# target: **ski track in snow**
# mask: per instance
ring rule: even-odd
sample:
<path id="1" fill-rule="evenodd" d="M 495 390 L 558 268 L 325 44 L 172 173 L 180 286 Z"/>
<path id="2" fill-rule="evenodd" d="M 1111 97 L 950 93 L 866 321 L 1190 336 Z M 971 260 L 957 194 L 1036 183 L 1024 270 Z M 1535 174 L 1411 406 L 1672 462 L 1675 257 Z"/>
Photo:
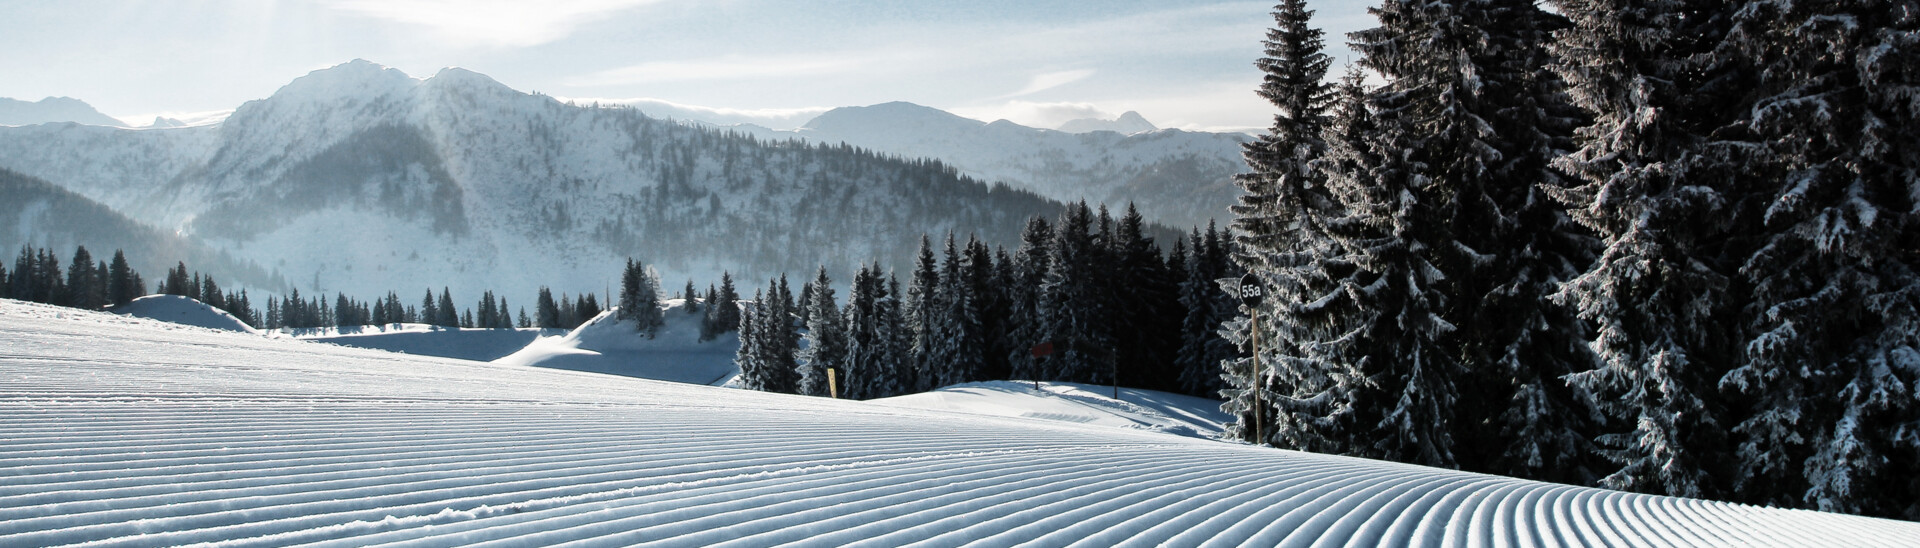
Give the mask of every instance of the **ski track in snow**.
<path id="1" fill-rule="evenodd" d="M 1354 546 L 1662 546 L 1891 546 L 1920 544 L 1920 524 L 1606 491 L 1365 460 L 1257 448 L 1155 433 L 803 398 L 527 367 L 429 358 L 167 325 L 149 321 L 0 300 L 0 546 L 554 545 L 1113 546 Z"/>

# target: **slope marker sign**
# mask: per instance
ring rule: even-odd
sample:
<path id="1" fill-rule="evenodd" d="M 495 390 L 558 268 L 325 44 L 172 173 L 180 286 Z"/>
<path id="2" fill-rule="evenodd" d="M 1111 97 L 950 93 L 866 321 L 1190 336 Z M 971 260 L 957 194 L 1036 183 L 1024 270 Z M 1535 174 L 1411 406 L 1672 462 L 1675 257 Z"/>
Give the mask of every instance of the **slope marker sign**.
<path id="1" fill-rule="evenodd" d="M 1265 294 L 1264 289 L 1259 280 L 1253 273 L 1247 273 L 1240 279 L 1238 289 L 1239 297 L 1242 303 L 1249 307 L 1256 307 L 1263 301 Z"/>

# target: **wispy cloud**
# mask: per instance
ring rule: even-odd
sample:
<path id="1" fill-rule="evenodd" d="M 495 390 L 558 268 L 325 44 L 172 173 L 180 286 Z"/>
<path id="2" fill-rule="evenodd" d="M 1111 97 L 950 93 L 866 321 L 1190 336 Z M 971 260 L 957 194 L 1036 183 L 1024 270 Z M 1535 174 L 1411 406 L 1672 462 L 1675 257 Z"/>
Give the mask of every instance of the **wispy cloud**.
<path id="1" fill-rule="evenodd" d="M 1009 98 L 1025 96 L 1058 87 L 1085 79 L 1093 75 L 1095 71 L 1091 69 L 1081 69 L 1065 71 L 1051 72 L 1034 75 L 1025 87 L 1011 94 L 1006 95 L 1000 98 Z"/>
<path id="2" fill-rule="evenodd" d="M 774 78 L 814 77 L 851 73 L 873 73 L 899 62 L 911 59 L 915 54 L 904 51 L 873 50 L 858 52 L 833 52 L 762 55 L 733 55 L 696 59 L 654 61 L 596 72 L 567 80 L 564 85 L 582 87 L 673 82 L 747 80 Z"/>
<path id="3" fill-rule="evenodd" d="M 1081 102 L 1038 102 L 1013 100 L 978 105 L 950 108 L 951 112 L 970 118 L 986 121 L 1003 119 L 1031 127 L 1054 128 L 1068 121 L 1084 118 L 1112 119 L 1113 115 L 1093 104 Z"/>
<path id="4" fill-rule="evenodd" d="M 564 38 L 581 24 L 607 14 L 653 3 L 660 0 L 549 0 L 538 2 L 511 0 L 331 0 L 328 4 L 331 8 L 367 17 L 426 28 L 451 42 L 460 44 L 517 47 L 543 44 Z"/>
<path id="5" fill-rule="evenodd" d="M 776 108 L 741 109 L 733 108 L 721 108 L 687 104 L 652 98 L 617 98 L 555 97 L 560 100 L 583 104 L 615 105 L 633 107 L 653 117 L 667 117 L 684 120 L 693 120 L 724 125 L 748 123 L 776 129 L 796 128 L 831 108 L 825 107 Z"/>

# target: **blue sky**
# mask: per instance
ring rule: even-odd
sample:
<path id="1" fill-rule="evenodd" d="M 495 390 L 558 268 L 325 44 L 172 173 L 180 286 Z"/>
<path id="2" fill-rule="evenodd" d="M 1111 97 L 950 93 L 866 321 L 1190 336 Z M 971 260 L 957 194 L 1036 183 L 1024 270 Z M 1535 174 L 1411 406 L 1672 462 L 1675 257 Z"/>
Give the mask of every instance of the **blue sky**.
<path id="1" fill-rule="evenodd" d="M 71 95 L 108 114 L 144 124 L 154 116 L 230 109 L 247 100 L 261 98 L 304 73 L 361 57 L 423 78 L 449 65 L 484 73 L 516 89 L 585 100 L 653 99 L 679 104 L 775 115 L 901 100 L 942 108 L 984 120 L 1002 119 L 1048 127 L 1071 118 L 1136 110 L 1160 126 L 1196 129 L 1245 129 L 1266 126 L 1273 111 L 1252 94 L 1260 75 L 1251 67 L 1270 19 L 1271 3 L 1186 0 L 1071 2 L 1000 0 L 883 1 L 673 0 L 186 0 L 170 1 L 26 0 L 0 4 L 0 95 L 30 100 Z M 1313 1 L 1337 63 L 1347 61 L 1343 33 L 1373 25 L 1364 1 Z"/>

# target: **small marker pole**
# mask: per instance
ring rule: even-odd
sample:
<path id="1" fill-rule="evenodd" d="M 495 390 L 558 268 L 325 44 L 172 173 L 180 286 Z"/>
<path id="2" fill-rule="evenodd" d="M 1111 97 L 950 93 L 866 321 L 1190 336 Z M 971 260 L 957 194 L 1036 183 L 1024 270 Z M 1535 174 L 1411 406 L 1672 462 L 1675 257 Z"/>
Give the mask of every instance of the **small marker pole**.
<path id="1" fill-rule="evenodd" d="M 1252 410 L 1255 429 L 1254 441 L 1256 445 L 1264 445 L 1264 431 L 1261 418 L 1262 410 L 1260 395 L 1261 385 L 1259 355 L 1258 307 L 1264 298 L 1264 288 L 1260 281 L 1253 273 L 1249 272 L 1242 277 L 1238 285 L 1238 297 L 1248 310 L 1251 324 L 1252 371 L 1250 375 L 1250 386 L 1252 390 Z"/>
<path id="2" fill-rule="evenodd" d="M 834 368 L 828 368 L 827 373 L 830 390 L 830 397 L 834 399 L 838 399 L 837 392 L 837 380 L 836 376 L 837 370 Z"/>
<path id="3" fill-rule="evenodd" d="M 1250 316 L 1252 324 L 1252 346 L 1253 352 L 1252 359 L 1253 373 L 1252 371 L 1253 406 L 1252 410 L 1255 428 L 1255 437 L 1254 441 L 1256 445 L 1261 444 L 1264 438 L 1261 415 L 1260 390 L 1260 373 L 1258 340 L 1259 338 L 1257 309 Z"/>

